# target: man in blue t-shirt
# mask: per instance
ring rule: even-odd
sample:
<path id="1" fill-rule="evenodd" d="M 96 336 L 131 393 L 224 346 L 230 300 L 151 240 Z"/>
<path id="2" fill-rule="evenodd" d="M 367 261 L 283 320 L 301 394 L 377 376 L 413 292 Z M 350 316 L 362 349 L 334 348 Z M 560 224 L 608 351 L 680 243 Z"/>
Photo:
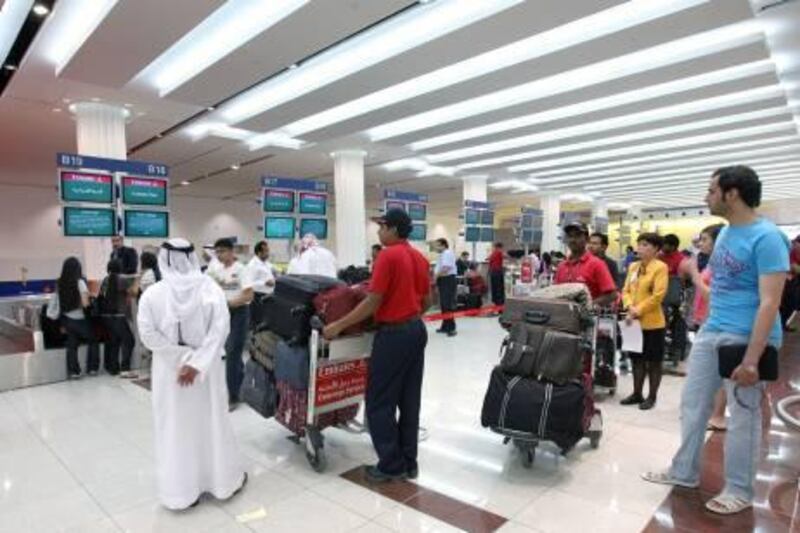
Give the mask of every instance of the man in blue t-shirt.
<path id="1" fill-rule="evenodd" d="M 706 200 L 712 214 L 725 218 L 730 223 L 719 235 L 709 264 L 712 274 L 709 317 L 693 344 L 681 405 L 681 445 L 668 472 L 647 472 L 642 478 L 651 482 L 695 488 L 699 485 L 701 452 L 715 394 L 724 381 L 730 415 L 725 442 L 725 484 L 722 492 L 706 503 L 707 510 L 720 514 L 734 514 L 752 506 L 762 425 L 760 405 L 764 386 L 759 380 L 758 363 L 768 344 L 780 348 L 782 333 L 778 312 L 789 265 L 789 241 L 774 224 L 758 216 L 755 210 L 761 200 L 761 183 L 756 173 L 747 166 L 734 166 L 720 169 L 713 173 Z M 718 373 L 718 348 L 725 345 L 747 345 L 744 359 L 728 379 L 723 380 Z"/>

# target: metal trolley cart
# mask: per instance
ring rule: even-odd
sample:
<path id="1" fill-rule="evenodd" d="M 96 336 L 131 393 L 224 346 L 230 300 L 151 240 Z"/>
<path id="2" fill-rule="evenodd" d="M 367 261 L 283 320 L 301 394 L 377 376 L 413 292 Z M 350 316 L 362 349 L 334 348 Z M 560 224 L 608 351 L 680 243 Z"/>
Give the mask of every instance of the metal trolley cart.
<path id="1" fill-rule="evenodd" d="M 613 396 L 616 392 L 620 361 L 617 345 L 619 312 L 615 305 L 610 307 L 597 308 L 593 316 L 593 328 L 591 341 L 594 360 L 592 368 L 594 379 L 593 384 L 595 391 L 606 393 Z"/>
<path id="2" fill-rule="evenodd" d="M 325 341 L 321 334 L 322 322 L 314 317 L 312 321 L 312 329 L 309 345 L 309 381 L 305 422 L 305 443 L 307 460 L 315 471 L 321 472 L 327 467 L 322 430 L 331 424 L 325 418 L 344 409 L 358 407 L 365 398 L 369 360 L 374 334 L 368 333 Z M 334 425 L 351 433 L 365 433 L 365 427 L 352 419 L 344 423 L 334 422 Z M 302 436 L 297 434 L 297 441 Z"/>

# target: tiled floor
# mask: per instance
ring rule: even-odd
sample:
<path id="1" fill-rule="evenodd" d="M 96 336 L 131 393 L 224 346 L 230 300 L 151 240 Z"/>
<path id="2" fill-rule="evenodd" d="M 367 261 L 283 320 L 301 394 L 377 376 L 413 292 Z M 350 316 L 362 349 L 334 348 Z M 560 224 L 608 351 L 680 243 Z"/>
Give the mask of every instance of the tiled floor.
<path id="1" fill-rule="evenodd" d="M 247 458 L 250 483 L 244 493 L 230 502 L 205 501 L 185 514 L 163 510 L 154 499 L 152 433 L 149 391 L 139 386 L 106 376 L 0 394 L 0 532 L 41 532 L 185 531 L 189 532 L 304 531 L 452 531 L 457 529 L 402 502 L 368 490 L 339 475 L 375 458 L 368 438 L 332 429 L 325 432 L 329 468 L 323 475 L 311 471 L 302 448 L 287 440 L 288 432 L 273 421 L 265 421 L 246 407 L 231 414 L 241 449 Z M 507 519 L 499 532 L 641 532 L 670 491 L 666 488 L 645 484 L 637 478 L 641 470 L 665 465 L 678 442 L 678 407 L 681 378 L 665 377 L 658 405 L 651 413 L 619 406 L 616 399 L 598 399 L 605 418 L 605 432 L 599 450 L 591 450 L 586 440 L 566 457 L 560 457 L 553 447 L 542 444 L 532 469 L 524 469 L 514 451 L 501 443 L 501 438 L 480 426 L 479 418 L 483 396 L 503 333 L 492 318 L 461 319 L 457 338 L 448 338 L 432 333 L 427 355 L 422 418 L 428 437 L 421 445 L 419 486 Z M 623 377 L 619 394 L 628 393 L 630 381 Z"/>

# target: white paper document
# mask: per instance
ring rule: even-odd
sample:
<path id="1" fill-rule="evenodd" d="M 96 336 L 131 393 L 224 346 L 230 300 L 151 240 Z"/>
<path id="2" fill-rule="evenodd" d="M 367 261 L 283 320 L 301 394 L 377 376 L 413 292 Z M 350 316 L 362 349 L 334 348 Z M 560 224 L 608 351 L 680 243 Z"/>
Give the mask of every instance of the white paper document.
<path id="1" fill-rule="evenodd" d="M 643 335 L 640 321 L 634 320 L 629 324 L 627 321 L 623 320 L 619 322 L 622 339 L 622 345 L 621 350 L 624 351 L 636 353 L 642 353 L 643 349 Z"/>

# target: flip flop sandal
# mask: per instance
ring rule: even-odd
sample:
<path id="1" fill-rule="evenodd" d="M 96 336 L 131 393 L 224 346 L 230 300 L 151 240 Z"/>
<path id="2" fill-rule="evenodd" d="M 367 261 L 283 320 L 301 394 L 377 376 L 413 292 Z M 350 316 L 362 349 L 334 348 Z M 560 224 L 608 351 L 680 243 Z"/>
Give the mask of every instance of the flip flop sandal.
<path id="1" fill-rule="evenodd" d="M 667 472 L 646 472 L 641 474 L 641 478 L 646 481 L 657 484 L 674 486 L 691 489 L 696 488 L 700 485 L 698 484 L 691 484 L 683 483 L 671 477 L 671 475 Z"/>
<path id="2" fill-rule="evenodd" d="M 705 506 L 707 510 L 720 515 L 730 515 L 735 514 L 752 507 L 752 502 L 746 500 L 741 498 L 730 495 L 719 495 L 708 501 Z"/>

